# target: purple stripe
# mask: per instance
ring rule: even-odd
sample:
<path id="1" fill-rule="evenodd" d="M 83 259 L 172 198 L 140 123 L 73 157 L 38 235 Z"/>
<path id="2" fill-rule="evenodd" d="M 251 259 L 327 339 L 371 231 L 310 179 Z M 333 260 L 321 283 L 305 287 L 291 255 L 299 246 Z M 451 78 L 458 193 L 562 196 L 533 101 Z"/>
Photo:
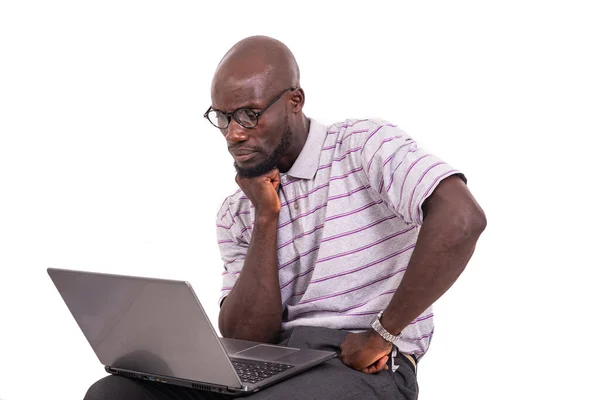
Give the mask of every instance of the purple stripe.
<path id="1" fill-rule="evenodd" d="M 359 304 L 354 305 L 341 310 L 332 309 L 314 310 L 306 311 L 295 315 L 295 319 L 302 315 L 319 312 L 329 312 L 339 314 L 343 314 L 349 311 L 354 309 L 359 308 L 382 296 L 395 293 L 396 289 L 383 292 L 379 294 L 373 298 Z"/>
<path id="2" fill-rule="evenodd" d="M 222 286 L 221 291 L 225 291 L 228 290 L 228 291 L 232 289 L 234 287 L 223 287 Z"/>
<path id="3" fill-rule="evenodd" d="M 283 264 L 278 267 L 279 271 L 280 270 L 292 264 L 300 259 L 300 258 L 305 256 L 319 249 L 319 245 L 305 252 L 300 254 L 294 258 Z M 310 270 L 314 269 L 314 267 L 308 271 L 306 272 L 310 272 Z"/>
<path id="4" fill-rule="evenodd" d="M 217 225 L 218 228 L 230 229 L 235 223 L 234 218 L 240 215 L 249 214 L 250 214 L 250 211 L 240 211 L 235 214 L 231 215 L 232 222 L 231 223 L 229 226 L 218 224 Z M 225 212 L 231 214 L 230 210 L 228 210 Z"/>
<path id="5" fill-rule="evenodd" d="M 316 264 L 327 261 L 364 250 L 374 246 L 392 238 L 400 235 L 416 228 L 412 227 L 404 231 L 398 232 L 367 246 L 344 253 L 332 256 L 316 261 L 314 266 L 309 268 L 305 271 L 293 277 L 282 285 L 280 288 L 283 289 L 291 283 L 301 277 L 306 275 L 311 272 L 316 268 Z M 378 264 L 406 251 L 415 246 L 414 245 L 402 250 L 401 251 L 353 270 L 326 277 L 310 282 L 311 284 L 316 283 L 361 270 Z M 304 256 L 319 249 L 320 245 L 298 256 L 279 267 L 280 270 L 285 267 L 286 267 L 295 262 Z"/>
<path id="6" fill-rule="evenodd" d="M 413 321 L 409 323 L 409 325 L 418 323 L 419 322 L 432 318 L 434 315 L 435 314 L 431 313 L 427 315 L 416 319 Z"/>
<path id="7" fill-rule="evenodd" d="M 239 260 L 243 260 L 241 258 L 238 258 L 230 260 L 224 262 L 224 265 L 227 265 Z"/>
<path id="8" fill-rule="evenodd" d="M 406 137 L 402 135 L 398 135 L 393 137 L 383 140 L 376 151 L 373 154 L 368 164 L 367 173 L 371 172 L 370 171 L 370 168 L 373 161 L 377 152 L 382 148 L 385 143 L 401 138 Z M 392 154 L 386 161 L 382 166 L 383 167 L 391 159 L 395 152 L 410 144 L 412 142 L 408 142 L 396 148 Z"/>
<path id="9" fill-rule="evenodd" d="M 377 314 L 382 310 L 377 310 L 375 311 L 369 311 L 354 313 L 345 314 L 345 316 L 357 316 L 372 315 Z"/>
<path id="10" fill-rule="evenodd" d="M 382 192 L 383 187 L 384 183 L 384 179 L 382 178 L 378 191 L 379 194 L 383 193 Z"/>
<path id="11" fill-rule="evenodd" d="M 401 201 L 404 186 L 406 182 L 408 176 L 413 167 L 421 160 L 431 155 L 427 154 L 422 156 L 416 160 L 411 164 L 407 170 L 404 175 L 404 179 L 400 190 L 398 204 L 400 204 L 400 199 Z M 391 178 L 387 188 L 386 187 L 386 192 L 389 192 L 389 190 L 392 184 L 395 172 L 402 164 L 403 163 L 399 163 L 399 164 L 394 170 L 392 173 L 392 177 Z"/>
<path id="12" fill-rule="evenodd" d="M 231 214 L 232 224 L 228 227 L 227 227 L 223 225 L 218 225 L 216 226 L 221 227 L 229 229 L 233 225 L 234 218 L 240 215 L 250 214 L 250 211 L 240 211 L 236 213 L 232 215 Z M 230 214 L 232 213 L 228 209 L 225 214 L 229 213 Z M 220 219 L 222 220 L 225 215 L 222 215 L 224 216 Z"/>
<path id="13" fill-rule="evenodd" d="M 368 129 L 360 129 L 362 130 L 351 131 L 350 133 L 346 134 L 338 141 L 337 140 L 337 144 L 340 144 L 348 138 L 353 135 L 361 133 L 365 133 L 369 131 Z"/>
<path id="14" fill-rule="evenodd" d="M 279 225 L 278 228 L 282 228 L 286 226 L 299 219 L 314 213 L 320 209 L 325 207 L 327 206 L 327 202 L 318 206 L 314 209 L 305 213 L 301 214 L 300 213 L 297 217 L 293 218 L 286 222 Z"/>
<path id="15" fill-rule="evenodd" d="M 415 229 L 414 225 L 413 227 L 407 229 L 403 231 L 396 232 L 367 245 L 351 250 L 333 255 L 317 260 L 315 264 L 346 256 L 360 252 L 368 249 L 384 242 L 388 240 L 401 235 L 411 230 Z M 316 280 L 312 283 L 317 282 Z"/>
<path id="16" fill-rule="evenodd" d="M 342 198 L 351 196 L 351 195 L 361 191 L 367 189 L 371 187 L 370 185 L 366 185 L 366 186 L 359 187 L 354 189 L 347 193 L 342 194 L 329 197 L 328 200 L 334 200 Z"/>
<path id="17" fill-rule="evenodd" d="M 240 211 L 232 215 L 232 219 L 233 219 L 238 216 L 241 215 L 247 215 L 251 213 L 249 210 L 247 211 Z"/>
<path id="18" fill-rule="evenodd" d="M 299 278 L 304 276 L 308 274 L 314 270 L 314 267 L 300 274 L 295 276 L 289 280 L 281 286 L 280 285 L 280 289 L 283 289 L 293 282 Z"/>
<path id="19" fill-rule="evenodd" d="M 382 128 L 386 125 L 380 125 L 368 136 L 363 145 L 363 147 L 361 150 L 361 154 L 363 153 L 365 148 L 366 148 L 366 145 L 371 138 Z"/>
<path id="20" fill-rule="evenodd" d="M 232 240 L 220 240 L 216 242 L 219 244 L 234 243 L 234 241 Z"/>
<path id="21" fill-rule="evenodd" d="M 357 147 L 349 150 L 341 156 L 337 158 L 333 158 L 332 161 L 334 162 L 343 160 L 346 156 L 354 152 L 361 150 L 361 147 Z"/>
<path id="22" fill-rule="evenodd" d="M 339 277 L 347 275 L 363 270 L 381 263 L 397 256 L 415 247 L 414 244 L 403 249 L 393 253 L 383 258 L 374 261 L 359 267 L 346 271 L 331 275 L 311 281 L 310 284 L 314 284 Z M 400 272 L 406 270 L 406 267 L 399 269 Z"/>
<path id="23" fill-rule="evenodd" d="M 318 170 L 324 169 L 328 168 L 332 166 L 333 162 L 337 162 L 341 161 L 345 158 L 350 154 L 357 151 L 361 150 L 361 147 L 356 147 L 358 148 L 351 149 L 341 156 L 337 158 L 333 158 L 332 163 L 327 164 L 319 166 L 317 169 Z"/>
<path id="24" fill-rule="evenodd" d="M 281 184 L 282 187 L 288 186 L 288 185 L 298 181 L 301 180 L 297 178 L 293 178 L 286 182 Z"/>
<path id="25" fill-rule="evenodd" d="M 368 172 L 369 174 L 371 165 L 377 153 L 382 147 L 385 143 L 392 141 L 396 139 L 404 137 L 402 135 L 398 135 L 393 137 L 385 139 L 381 142 L 378 148 L 374 151 L 372 156 L 369 162 L 368 161 L 367 174 Z M 397 151 L 398 149 L 394 150 Z"/>
<path id="26" fill-rule="evenodd" d="M 339 176 L 331 177 L 329 179 L 330 181 L 334 180 L 338 180 L 347 178 L 348 176 L 352 174 L 360 171 L 363 169 L 362 166 L 355 169 L 349 171 L 345 174 Z"/>
<path id="27" fill-rule="evenodd" d="M 291 298 L 303 295 L 306 293 L 306 290 L 305 290 L 301 292 L 292 293 L 292 294 L 285 302 L 289 301 Z"/>
<path id="28" fill-rule="evenodd" d="M 282 203 L 281 206 L 286 206 L 298 200 L 299 199 L 308 197 L 308 195 L 312 194 L 319 190 L 328 186 L 330 181 L 342 179 L 348 178 L 347 177 L 352 174 L 360 171 L 363 169 L 362 166 L 351 170 L 344 174 L 339 176 L 331 177 L 329 178 L 329 182 L 324 184 L 321 185 L 315 188 L 303 195 L 289 201 Z M 292 183 L 300 180 L 298 179 L 292 182 Z M 253 206 L 250 207 L 253 208 Z"/>
<path id="29" fill-rule="evenodd" d="M 377 310 L 373 311 L 367 311 L 354 313 L 350 313 L 343 315 L 346 316 L 357 316 L 372 315 L 377 314 L 382 310 Z M 430 314 L 429 316 L 419 319 L 416 320 L 408 324 L 415 324 L 418 322 L 431 318 L 434 314 Z M 421 340 L 422 338 L 430 336 L 432 334 L 428 334 L 423 337 L 416 339 L 408 339 L 411 340 Z"/>
<path id="30" fill-rule="evenodd" d="M 341 139 L 334 142 L 334 144 L 326 147 L 323 147 L 322 150 L 328 150 L 335 149 L 338 145 L 342 144 L 345 140 L 353 135 L 361 133 L 364 133 L 369 131 L 368 129 L 365 129 L 361 130 L 353 131 L 346 135 Z"/>
<path id="31" fill-rule="evenodd" d="M 407 268 L 403 268 L 391 274 L 384 276 L 372 281 L 366 283 L 360 286 L 340 292 L 335 293 L 328 295 L 305 300 L 299 302 L 298 304 L 304 304 L 336 297 L 353 292 L 382 281 L 390 278 L 404 271 Z"/>
<path id="32" fill-rule="evenodd" d="M 380 200 L 379 201 L 375 201 L 370 203 L 355 210 L 329 217 L 325 219 L 325 222 L 344 217 L 352 215 L 369 208 L 375 205 L 380 204 L 384 201 Z"/>
<path id="33" fill-rule="evenodd" d="M 222 208 L 227 201 L 235 196 L 242 191 L 238 188 L 233 194 L 225 198 L 226 199 L 222 202 L 221 207 Z M 221 216 L 221 220 L 225 217 L 226 213 L 226 212 Z"/>
<path id="34" fill-rule="evenodd" d="M 381 293 L 374 298 L 362 303 L 358 304 L 359 305 L 354 305 L 342 310 L 339 311 L 343 313 L 360 307 L 361 307 L 378 298 L 379 297 L 380 297 L 387 294 L 391 294 L 395 293 L 397 289 L 392 289 L 394 290 L 389 290 Z"/>
<path id="35" fill-rule="evenodd" d="M 392 160 L 397 153 L 393 152 L 383 163 L 381 169 L 382 173 L 385 170 L 385 166 Z M 378 190 L 378 193 L 382 194 L 382 191 L 384 183 L 384 176 L 382 176 Z M 415 143 L 411 141 L 407 144 L 409 145 Z M 410 149 L 409 152 L 413 152 Z M 392 180 L 393 178 L 393 174 L 391 178 Z M 400 148 L 401 148 L 405 146 L 401 146 Z"/>
<path id="36" fill-rule="evenodd" d="M 318 186 L 314 188 L 308 192 L 298 197 L 283 203 L 281 203 L 281 207 L 286 206 L 295 202 L 300 199 L 305 198 L 312 194 L 321 189 L 329 186 L 329 182 L 322 185 Z"/>
<path id="37" fill-rule="evenodd" d="M 326 202 L 318 206 L 312 210 L 308 211 L 297 216 L 279 225 L 278 228 L 282 228 L 299 219 L 314 213 L 320 209 L 327 206 L 329 201 L 345 197 L 348 197 L 360 191 L 368 188 L 370 186 L 364 186 L 359 188 L 351 190 L 350 192 L 334 196 L 328 198 Z M 374 205 L 383 202 L 380 199 L 379 201 L 371 203 L 356 210 L 352 211 L 348 213 L 340 214 L 339 215 L 326 218 L 325 221 L 328 221 L 359 212 Z"/>
<path id="38" fill-rule="evenodd" d="M 425 170 L 414 186 L 408 203 L 409 215 L 409 220 L 412 220 L 412 206 L 411 206 L 414 196 L 415 193 L 418 186 L 429 171 L 437 166 L 444 164 L 444 162 L 438 162 L 431 165 L 426 169 Z"/>
<path id="39" fill-rule="evenodd" d="M 342 130 L 341 129 L 350 127 L 354 126 L 359 123 L 368 121 L 368 119 L 361 119 L 363 120 L 358 120 L 348 124 L 344 124 L 339 127 L 335 127 L 340 129 L 340 131 L 328 131 L 328 134 L 333 134 L 338 133 Z"/>
<path id="40" fill-rule="evenodd" d="M 356 317 L 364 315 L 371 315 L 380 314 L 378 313 L 382 310 L 379 310 L 375 311 L 366 311 L 355 313 L 346 314 L 343 316 L 352 317 Z"/>
<path id="41" fill-rule="evenodd" d="M 322 224 L 317 226 L 310 231 L 304 232 L 298 235 L 286 242 L 281 244 L 277 249 L 278 250 L 285 247 L 290 244 L 297 239 L 298 239 L 311 234 L 315 232 L 316 230 L 321 229 L 325 226 Z"/>
<path id="42" fill-rule="evenodd" d="M 358 228 L 354 230 L 335 235 L 322 239 L 321 242 L 324 242 L 336 239 L 360 232 L 369 228 L 377 225 L 383 222 L 397 217 L 395 215 L 391 215 L 389 216 L 381 219 L 377 221 L 360 228 Z"/>
<path id="43" fill-rule="evenodd" d="M 396 154 L 394 151 L 384 162 L 382 165 L 382 166 L 381 170 L 384 171 L 385 167 L 389 161 L 390 162 L 393 159 Z M 378 193 L 382 194 L 382 190 L 384 183 L 384 177 L 382 176 L 380 184 L 378 189 Z"/>
<path id="44" fill-rule="evenodd" d="M 434 332 L 433 331 L 429 333 L 421 336 L 417 338 L 411 338 L 405 337 L 403 336 L 404 339 L 409 340 L 416 341 L 421 340 L 425 338 L 430 337 L 432 336 Z"/>
<path id="45" fill-rule="evenodd" d="M 395 218 L 395 215 L 391 215 L 380 220 L 357 229 L 322 239 L 321 243 L 336 239 L 350 235 L 367 229 L 385 221 Z M 290 244 L 296 239 L 313 233 L 317 230 L 323 228 L 323 225 L 319 225 L 312 230 L 304 233 L 295 237 L 295 238 L 284 243 L 278 247 L 278 250 Z M 307 271 L 308 272 L 313 271 L 314 267 Z M 293 261 L 297 261 L 298 257 Z"/>
<path id="46" fill-rule="evenodd" d="M 440 179 L 441 181 L 441 179 L 459 172 L 458 170 L 454 169 L 453 169 L 437 177 L 427 190 L 424 195 L 423 198 L 427 198 L 435 185 L 437 184 Z M 422 219 L 422 210 L 420 207 L 418 210 L 418 216 L 421 221 Z"/>

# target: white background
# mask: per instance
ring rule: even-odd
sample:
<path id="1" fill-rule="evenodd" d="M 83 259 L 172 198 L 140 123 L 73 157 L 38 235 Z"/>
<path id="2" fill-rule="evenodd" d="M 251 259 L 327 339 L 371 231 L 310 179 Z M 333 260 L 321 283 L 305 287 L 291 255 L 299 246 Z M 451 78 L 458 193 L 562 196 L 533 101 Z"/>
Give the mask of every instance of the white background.
<path id="1" fill-rule="evenodd" d="M 233 164 L 221 135 L 201 117 L 210 103 L 209 84 L 218 61 L 234 42 L 253 34 L 268 34 L 288 44 L 300 63 L 307 115 L 329 123 L 349 118 L 380 117 L 396 123 L 431 151 L 466 173 L 472 191 L 487 213 L 488 227 L 469 266 L 456 284 L 436 305 L 436 332 L 430 351 L 419 366 L 420 399 L 597 399 L 598 346 L 598 192 L 597 139 L 600 132 L 600 14 L 591 1 L 418 2 L 296 3 L 279 2 L 97 1 L 2 1 L 0 13 L 0 399 L 80 399 L 91 384 L 105 373 L 45 272 L 47 266 L 190 280 L 215 324 L 222 267 L 215 238 L 215 215 L 224 197 L 235 189 Z"/>

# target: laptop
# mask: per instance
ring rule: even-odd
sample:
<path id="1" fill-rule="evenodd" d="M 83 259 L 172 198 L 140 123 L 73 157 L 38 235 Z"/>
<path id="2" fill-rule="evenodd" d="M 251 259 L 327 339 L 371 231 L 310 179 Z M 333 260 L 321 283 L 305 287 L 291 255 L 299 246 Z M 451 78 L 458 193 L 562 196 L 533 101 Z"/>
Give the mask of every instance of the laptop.
<path id="1" fill-rule="evenodd" d="M 213 327 L 190 284 L 184 281 L 150 278 L 52 268 L 48 268 L 47 272 L 83 333 L 108 373 L 150 381 L 157 385 L 170 384 L 233 395 L 248 395 L 295 375 L 335 357 L 335 352 L 295 348 L 219 337 Z"/>

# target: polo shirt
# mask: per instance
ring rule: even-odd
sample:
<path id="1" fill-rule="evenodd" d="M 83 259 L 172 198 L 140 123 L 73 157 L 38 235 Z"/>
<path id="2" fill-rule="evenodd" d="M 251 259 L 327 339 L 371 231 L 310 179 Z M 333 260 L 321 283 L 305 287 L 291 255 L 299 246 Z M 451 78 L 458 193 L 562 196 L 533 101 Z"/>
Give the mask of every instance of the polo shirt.
<path id="1" fill-rule="evenodd" d="M 385 309 L 400 284 L 416 243 L 423 217 L 422 204 L 444 178 L 456 174 L 463 175 L 443 160 L 419 147 L 414 139 L 393 124 L 379 119 L 349 120 L 327 126 L 311 118 L 307 140 L 299 156 L 289 171 L 280 175 L 279 197 L 281 204 L 277 234 L 277 253 L 283 314 L 282 331 L 299 326 L 317 326 L 356 331 L 367 330 L 376 314 Z M 254 207 L 242 191 L 238 190 L 224 201 L 217 215 L 217 238 L 224 267 L 220 304 L 234 286 L 244 263 L 254 225 Z M 394 342 L 400 351 L 420 357 L 427 351 L 434 331 L 433 312 L 431 306 L 402 330 L 402 337 Z"/>

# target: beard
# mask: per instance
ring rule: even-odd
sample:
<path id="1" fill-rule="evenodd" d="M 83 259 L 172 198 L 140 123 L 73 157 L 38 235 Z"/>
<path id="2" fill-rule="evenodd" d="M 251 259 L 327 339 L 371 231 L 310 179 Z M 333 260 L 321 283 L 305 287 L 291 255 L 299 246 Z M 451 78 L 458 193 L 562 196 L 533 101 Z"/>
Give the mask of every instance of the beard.
<path id="1" fill-rule="evenodd" d="M 291 128 L 288 123 L 286 117 L 285 130 L 281 140 L 277 147 L 262 161 L 254 167 L 246 168 L 240 168 L 234 161 L 234 166 L 239 176 L 243 178 L 254 178 L 265 174 L 275 168 L 280 160 L 289 149 L 292 139 L 292 135 Z"/>

